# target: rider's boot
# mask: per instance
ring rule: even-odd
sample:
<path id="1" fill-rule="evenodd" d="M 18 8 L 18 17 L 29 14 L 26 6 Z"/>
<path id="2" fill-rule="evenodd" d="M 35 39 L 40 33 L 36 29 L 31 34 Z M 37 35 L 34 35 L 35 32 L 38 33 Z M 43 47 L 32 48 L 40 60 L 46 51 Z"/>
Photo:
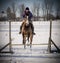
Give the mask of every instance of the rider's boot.
<path id="1" fill-rule="evenodd" d="M 33 23 L 31 26 L 33 35 L 35 35 Z"/>
<path id="2" fill-rule="evenodd" d="M 22 28 L 22 26 L 20 26 L 20 30 L 19 34 L 21 34 Z"/>
<path id="3" fill-rule="evenodd" d="M 34 35 L 37 33 L 33 32 L 33 36 Z"/>
<path id="4" fill-rule="evenodd" d="M 18 33 L 21 34 L 21 31 Z"/>
<path id="5" fill-rule="evenodd" d="M 37 34 L 33 31 L 33 33 L 32 31 L 33 35 Z"/>

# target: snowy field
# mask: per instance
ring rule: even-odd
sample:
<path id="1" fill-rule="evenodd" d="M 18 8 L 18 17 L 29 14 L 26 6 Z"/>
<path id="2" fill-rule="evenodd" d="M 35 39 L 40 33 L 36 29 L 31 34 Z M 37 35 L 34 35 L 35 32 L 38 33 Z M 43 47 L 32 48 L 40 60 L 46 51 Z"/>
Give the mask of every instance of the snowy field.
<path id="1" fill-rule="evenodd" d="M 32 42 L 33 44 L 46 44 L 45 47 L 47 47 L 48 44 L 48 40 L 49 40 L 49 30 L 51 30 L 49 29 L 50 28 L 50 22 L 49 21 L 36 21 L 32 23 L 34 24 L 35 33 L 36 33 L 36 35 L 34 35 L 34 37 L 33 37 L 33 42 Z M 19 45 L 22 44 L 22 35 L 21 34 L 19 35 L 20 26 L 22 22 L 11 22 L 11 41 L 12 41 L 12 44 L 17 44 Z M 6 21 L 6 22 L 0 22 L 0 48 L 2 47 L 8 43 L 9 43 L 9 22 Z M 60 47 L 60 21 L 54 21 L 52 22 L 52 40 L 55 42 L 56 45 L 59 47 Z M 44 45 L 39 45 L 39 46 L 38 45 L 35 45 L 35 47 L 41 47 L 41 48 L 44 48 Z M 12 47 L 13 47 L 13 46 Z M 21 47 L 22 48 L 22 47 Z M 47 48 L 46 49 L 47 49 Z"/>

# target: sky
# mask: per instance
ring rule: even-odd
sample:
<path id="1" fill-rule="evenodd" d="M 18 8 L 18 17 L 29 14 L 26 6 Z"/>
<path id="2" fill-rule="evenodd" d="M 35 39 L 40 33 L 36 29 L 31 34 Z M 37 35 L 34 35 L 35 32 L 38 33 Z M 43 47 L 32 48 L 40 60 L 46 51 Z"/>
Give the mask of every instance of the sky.
<path id="1" fill-rule="evenodd" d="M 24 4 L 25 6 L 32 7 L 30 6 L 34 3 L 33 2 L 37 1 L 38 2 L 42 0 L 0 0 L 0 10 L 6 9 L 7 7 L 12 5 L 13 1 L 16 5 Z"/>
<path id="2" fill-rule="evenodd" d="M 0 12 L 4 10 L 6 11 L 7 8 L 12 6 L 12 5 L 14 2 L 17 8 L 17 13 L 16 13 L 18 17 L 19 15 L 19 9 L 18 9 L 21 4 L 24 4 L 26 6 L 24 7 L 29 7 L 31 12 L 32 10 L 32 6 L 34 2 L 37 2 L 38 3 L 42 1 L 43 0 L 0 0 Z"/>
<path id="3" fill-rule="evenodd" d="M 24 7 L 29 7 L 30 9 L 30 11 L 32 11 L 33 5 L 34 2 L 39 3 L 40 3 L 40 6 L 44 0 L 0 0 L 0 13 L 2 11 L 6 11 L 7 8 L 12 6 L 12 5 L 14 2 L 17 8 L 17 16 L 19 16 L 19 10 L 18 9 L 21 4 L 24 4 L 26 6 Z M 59 2 L 60 4 L 60 0 L 50 0 L 54 2 Z M 38 14 L 42 15 L 43 13 L 42 14 L 42 9 L 40 9 L 40 13 Z"/>

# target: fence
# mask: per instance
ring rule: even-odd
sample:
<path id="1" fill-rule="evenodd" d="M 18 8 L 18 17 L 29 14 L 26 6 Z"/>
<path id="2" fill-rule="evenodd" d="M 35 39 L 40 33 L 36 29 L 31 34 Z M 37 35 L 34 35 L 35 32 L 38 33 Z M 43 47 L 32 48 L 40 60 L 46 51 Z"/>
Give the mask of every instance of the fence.
<path id="1" fill-rule="evenodd" d="M 58 51 L 60 51 L 60 49 L 57 47 L 57 45 L 53 42 L 53 40 L 51 39 L 51 34 L 52 34 L 52 20 L 50 22 L 47 23 L 47 22 L 43 22 L 43 25 L 42 22 L 35 22 L 33 23 L 35 27 L 35 31 L 37 33 L 36 36 L 34 36 L 34 38 L 33 38 L 33 44 L 32 45 L 48 45 L 48 51 L 51 52 L 51 41 L 57 49 Z M 8 44 L 5 45 L 0 49 L 0 53 L 13 53 L 12 48 L 13 45 L 22 45 L 22 38 L 21 38 L 22 36 L 18 34 L 19 32 L 20 25 L 17 25 L 22 23 L 18 21 L 18 22 L 15 22 L 13 21 L 11 22 L 10 20 L 9 22 L 4 22 L 4 23 L 8 23 L 8 32 L 9 33 L 8 36 L 9 36 Z M 6 47 L 9 46 L 9 51 L 3 51 Z M 16 43 L 13 43 L 13 41 L 16 41 L 16 42 L 19 41 L 19 43 L 17 44 Z M 42 43 L 45 40 L 47 41 L 47 43 L 45 42 L 45 43 Z M 42 33 L 42 30 L 45 31 L 45 34 L 44 34 L 44 32 Z M 16 37 L 16 38 L 12 38 L 12 35 L 13 37 Z M 46 26 L 46 28 L 44 29 L 44 27 Z M 48 39 L 46 40 L 45 37 Z M 18 37 L 15 36 L 18 35 Z M 20 37 L 20 39 L 17 38 Z M 46 24 L 48 25 L 46 26 Z M 48 28 L 47 30 L 46 28 Z M 39 29 L 41 30 L 39 31 Z M 46 37 L 47 35 L 48 37 Z M 48 40 L 50 41 L 48 42 Z M 49 26 L 50 23 L 50 26 Z M 15 34 L 14 34 L 15 31 Z M 44 39 L 44 40 L 41 39 Z M 20 41 L 21 41 L 21 44 Z M 37 41 L 35 42 L 35 41 Z M 44 26 L 45 25 L 45 26 Z M 18 28 L 18 29 L 17 29 Z M 50 30 L 50 31 L 49 31 Z M 42 33 L 42 34 L 41 34 Z M 47 33 L 47 34 L 46 33 Z M 46 34 L 46 35 L 45 34 Z M 44 37 L 45 36 L 45 37 Z M 19 43 L 20 43 L 20 44 Z"/>

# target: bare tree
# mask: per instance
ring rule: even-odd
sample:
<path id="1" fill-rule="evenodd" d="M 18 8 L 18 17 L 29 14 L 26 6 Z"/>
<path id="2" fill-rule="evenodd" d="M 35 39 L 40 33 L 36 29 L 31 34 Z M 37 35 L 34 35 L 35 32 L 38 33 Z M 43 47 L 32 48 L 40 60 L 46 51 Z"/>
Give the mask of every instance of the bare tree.
<path id="1" fill-rule="evenodd" d="M 25 8 L 24 4 L 21 4 L 20 7 L 20 17 L 22 17 L 23 13 L 25 9 Z"/>
<path id="2" fill-rule="evenodd" d="M 53 5 L 53 1 L 51 0 L 44 0 L 45 12 L 46 17 L 47 15 L 47 21 L 49 18 L 49 14 L 51 14 Z"/>
<path id="3" fill-rule="evenodd" d="M 40 7 L 40 3 L 38 3 L 37 6 L 37 20 L 39 20 L 39 13 Z"/>
<path id="4" fill-rule="evenodd" d="M 43 17 L 45 22 L 45 17 L 44 17 L 46 13 L 45 12 L 45 6 L 43 1 L 42 5 Z"/>
<path id="5" fill-rule="evenodd" d="M 55 5 L 56 9 L 56 18 L 59 19 L 60 17 L 60 0 L 56 0 L 56 7 Z"/>
<path id="6" fill-rule="evenodd" d="M 34 21 L 35 21 L 36 13 L 36 4 L 35 6 L 36 3 L 34 1 L 32 8 L 32 12 L 34 17 Z"/>
<path id="7" fill-rule="evenodd" d="M 34 2 L 33 4 L 33 8 L 32 12 L 33 10 L 33 15 L 36 16 L 37 16 L 37 20 L 39 20 L 39 14 L 40 6 L 40 2 L 38 3 Z M 34 18 L 34 20 L 35 20 L 35 19 Z"/>
<path id="8" fill-rule="evenodd" d="M 36 8 L 35 3 L 34 1 L 32 8 L 33 17 L 34 15 L 35 17 Z"/>
<path id="9" fill-rule="evenodd" d="M 14 14 L 13 18 L 15 21 L 16 17 L 16 7 L 14 1 L 12 4 L 13 16 Z"/>
<path id="10" fill-rule="evenodd" d="M 11 8 L 9 6 L 6 11 L 7 11 L 7 17 L 9 21 L 11 18 Z"/>

